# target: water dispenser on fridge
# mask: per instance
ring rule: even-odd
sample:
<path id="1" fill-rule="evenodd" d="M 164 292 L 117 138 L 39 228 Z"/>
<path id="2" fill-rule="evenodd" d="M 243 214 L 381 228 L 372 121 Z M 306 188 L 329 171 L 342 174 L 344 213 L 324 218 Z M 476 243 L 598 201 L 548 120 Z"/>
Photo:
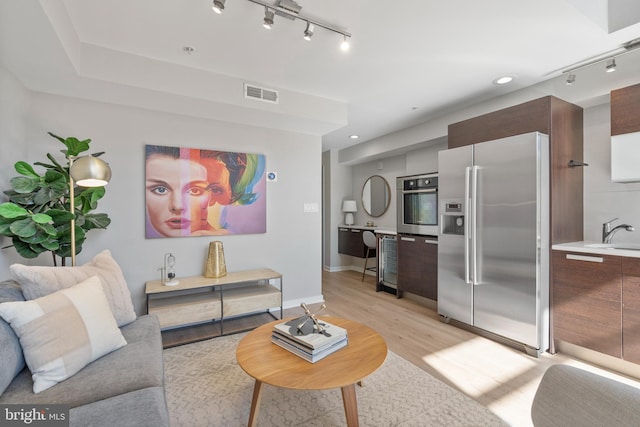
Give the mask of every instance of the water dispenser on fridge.
<path id="1" fill-rule="evenodd" d="M 461 200 L 449 200 L 447 201 L 442 201 L 441 234 L 456 235 L 464 235 L 464 228 L 465 220 L 463 204 Z"/>

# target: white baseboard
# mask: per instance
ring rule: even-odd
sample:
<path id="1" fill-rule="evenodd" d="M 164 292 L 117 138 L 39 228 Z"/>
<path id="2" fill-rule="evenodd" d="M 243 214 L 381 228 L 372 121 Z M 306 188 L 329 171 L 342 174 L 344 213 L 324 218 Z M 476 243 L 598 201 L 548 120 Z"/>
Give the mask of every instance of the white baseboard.
<path id="1" fill-rule="evenodd" d="M 317 295 L 319 296 L 310 297 L 302 299 L 298 299 L 290 300 L 283 301 L 283 308 L 286 309 L 290 308 L 299 307 L 301 303 L 305 303 L 307 305 L 320 303 L 324 303 L 324 299 L 323 295 Z M 300 315 L 304 314 L 301 307 Z"/>

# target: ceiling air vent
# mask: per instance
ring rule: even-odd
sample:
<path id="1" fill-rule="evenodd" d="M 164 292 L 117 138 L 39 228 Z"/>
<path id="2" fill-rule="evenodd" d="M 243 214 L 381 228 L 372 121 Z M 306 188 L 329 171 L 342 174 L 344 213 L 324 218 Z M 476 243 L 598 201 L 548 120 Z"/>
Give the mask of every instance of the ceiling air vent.
<path id="1" fill-rule="evenodd" d="M 254 99 L 272 103 L 278 103 L 278 92 L 272 89 L 268 89 L 244 83 L 244 97 L 250 99 Z"/>

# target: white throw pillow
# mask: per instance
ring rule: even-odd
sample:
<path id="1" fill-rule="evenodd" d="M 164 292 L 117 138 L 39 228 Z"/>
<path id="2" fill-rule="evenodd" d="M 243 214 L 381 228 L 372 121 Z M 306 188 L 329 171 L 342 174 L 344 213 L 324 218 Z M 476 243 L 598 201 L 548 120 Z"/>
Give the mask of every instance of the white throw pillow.
<path id="1" fill-rule="evenodd" d="M 136 316 L 133 306 L 129 289 L 121 269 L 112 257 L 109 250 L 104 250 L 98 254 L 89 262 L 81 266 L 69 267 L 58 267 L 28 266 L 20 264 L 14 264 L 10 266 L 11 272 L 20 284 L 26 300 L 31 300 L 45 296 L 57 291 L 67 288 L 83 281 L 92 276 L 98 276 L 102 283 L 103 289 L 117 323 L 121 327 L 135 320 Z"/>
<path id="2" fill-rule="evenodd" d="M 26 362 L 32 374 L 34 393 L 38 393 L 72 376 L 93 361 L 127 344 L 116 323 L 98 277 L 94 276 L 81 283 L 41 298 L 28 301 L 8 302 L 0 304 L 0 315 L 9 323 L 20 340 Z"/>

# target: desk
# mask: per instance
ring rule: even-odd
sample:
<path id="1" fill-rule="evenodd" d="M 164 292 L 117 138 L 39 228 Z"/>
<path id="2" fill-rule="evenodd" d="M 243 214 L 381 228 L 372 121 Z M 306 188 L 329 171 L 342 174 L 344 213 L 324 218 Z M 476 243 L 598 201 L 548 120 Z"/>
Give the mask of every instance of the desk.
<path id="1" fill-rule="evenodd" d="M 315 363 L 311 363 L 272 343 L 271 338 L 273 326 L 283 320 L 271 322 L 262 326 L 247 334 L 238 345 L 236 352 L 237 361 L 243 370 L 255 380 L 251 409 L 248 425 L 252 427 L 256 425 L 263 383 L 279 387 L 301 390 L 318 390 L 336 388 L 341 388 L 346 418 L 348 427 L 359 426 L 355 385 L 380 367 L 386 358 L 388 348 L 383 338 L 371 328 L 350 320 L 332 317 L 321 317 L 320 319 L 346 329 L 349 341 L 348 346 L 337 351 Z"/>

